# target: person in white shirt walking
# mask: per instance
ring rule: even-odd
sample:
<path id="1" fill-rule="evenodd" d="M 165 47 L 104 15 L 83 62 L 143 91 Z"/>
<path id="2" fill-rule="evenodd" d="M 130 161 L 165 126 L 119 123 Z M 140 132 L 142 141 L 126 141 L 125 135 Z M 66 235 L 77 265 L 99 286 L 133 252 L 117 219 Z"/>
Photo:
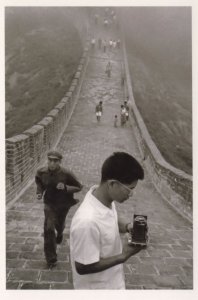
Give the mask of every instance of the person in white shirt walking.
<path id="1" fill-rule="evenodd" d="M 132 224 L 122 220 L 118 217 L 114 201 L 122 203 L 132 196 L 133 190 L 136 186 L 139 179 L 141 180 L 145 177 L 143 169 L 137 160 L 127 153 L 123 152 L 115 152 L 104 161 L 102 168 L 100 186 L 93 186 L 86 195 L 84 200 L 76 212 L 72 220 L 70 232 L 70 250 L 74 289 L 125 289 L 125 284 L 123 268 L 123 264 L 127 259 L 141 250 L 141 246 L 130 246 L 126 240 L 123 246 L 120 237 L 120 233 L 125 233 L 132 230 Z"/>

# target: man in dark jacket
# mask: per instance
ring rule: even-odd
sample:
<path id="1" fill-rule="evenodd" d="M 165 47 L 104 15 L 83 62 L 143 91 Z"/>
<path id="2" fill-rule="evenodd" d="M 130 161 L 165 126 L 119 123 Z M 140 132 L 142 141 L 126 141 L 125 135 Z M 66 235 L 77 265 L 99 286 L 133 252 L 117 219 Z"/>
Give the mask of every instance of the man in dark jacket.
<path id="1" fill-rule="evenodd" d="M 50 151 L 47 156 L 48 156 L 48 165 L 44 167 L 38 169 L 36 173 L 35 180 L 37 187 L 37 197 L 39 200 L 43 198 L 44 200 L 44 213 L 45 217 L 44 224 L 44 251 L 47 263 L 50 268 L 56 265 L 57 261 L 57 257 L 56 250 L 57 244 L 61 244 L 63 237 L 63 232 L 65 225 L 65 220 L 70 207 L 78 203 L 78 200 L 73 198 L 73 194 L 80 191 L 82 189 L 82 185 L 78 181 L 72 173 L 61 166 L 62 155 L 56 151 Z"/>

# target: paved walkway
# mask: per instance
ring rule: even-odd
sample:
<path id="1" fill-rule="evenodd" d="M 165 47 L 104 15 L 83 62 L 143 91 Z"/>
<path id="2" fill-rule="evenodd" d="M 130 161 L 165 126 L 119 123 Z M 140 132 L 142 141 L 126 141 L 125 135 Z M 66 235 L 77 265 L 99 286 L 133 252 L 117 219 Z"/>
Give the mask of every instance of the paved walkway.
<path id="1" fill-rule="evenodd" d="M 124 99 L 124 93 L 121 87 L 121 54 L 119 49 L 110 54 L 113 66 L 111 79 L 106 77 L 105 68 L 110 55 L 98 49 L 90 53 L 90 57 L 78 103 L 67 129 L 64 133 L 57 149 L 63 153 L 64 157 L 63 164 L 72 170 L 84 185 L 83 191 L 78 194 L 81 201 L 90 186 L 99 182 L 101 165 L 106 158 L 114 151 L 127 151 L 141 161 L 133 131 L 129 124 L 124 128 L 113 126 L 114 115 L 120 113 L 120 106 Z M 134 212 L 139 213 L 145 213 L 148 217 L 150 240 L 147 248 L 128 260 L 124 267 L 126 277 L 127 289 L 192 289 L 192 226 L 169 207 L 154 188 L 146 171 L 145 181 L 139 182 L 133 198 L 121 205 L 117 205 L 119 214 L 128 221 L 132 220 Z M 43 252 L 43 203 L 35 198 L 35 185 L 33 184 L 7 212 L 7 289 L 73 289 L 69 253 L 69 229 L 72 217 L 78 206 L 71 208 L 67 219 L 63 243 L 58 248 L 58 266 L 52 270 L 47 269 Z M 103 101 L 104 113 L 99 125 L 95 117 L 95 106 L 100 100 Z"/>

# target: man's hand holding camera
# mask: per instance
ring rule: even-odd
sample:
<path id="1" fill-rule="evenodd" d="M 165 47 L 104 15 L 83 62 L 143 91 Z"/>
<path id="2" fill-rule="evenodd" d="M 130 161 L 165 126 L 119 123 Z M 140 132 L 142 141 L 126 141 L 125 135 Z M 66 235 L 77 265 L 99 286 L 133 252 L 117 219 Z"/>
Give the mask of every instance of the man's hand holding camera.
<path id="1" fill-rule="evenodd" d="M 126 228 L 126 232 L 130 233 L 131 234 L 133 230 L 133 224 L 131 223 L 127 223 L 125 227 Z"/>
<path id="2" fill-rule="evenodd" d="M 125 239 L 123 245 L 123 249 L 122 253 L 124 261 L 125 261 L 130 257 L 134 255 L 143 249 L 144 248 L 140 245 L 132 246 L 128 244 L 128 239 Z"/>

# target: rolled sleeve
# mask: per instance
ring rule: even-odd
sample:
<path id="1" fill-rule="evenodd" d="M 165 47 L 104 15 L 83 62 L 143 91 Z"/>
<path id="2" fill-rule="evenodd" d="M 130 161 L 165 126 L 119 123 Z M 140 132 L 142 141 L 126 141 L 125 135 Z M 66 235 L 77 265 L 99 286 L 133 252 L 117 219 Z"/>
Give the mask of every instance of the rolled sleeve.
<path id="1" fill-rule="evenodd" d="M 81 224 L 80 228 L 77 228 L 72 231 L 72 253 L 74 260 L 75 261 L 85 265 L 95 263 L 99 261 L 100 257 L 100 237 L 99 230 L 97 227 L 97 225 L 92 222 L 86 222 L 83 224 Z"/>

